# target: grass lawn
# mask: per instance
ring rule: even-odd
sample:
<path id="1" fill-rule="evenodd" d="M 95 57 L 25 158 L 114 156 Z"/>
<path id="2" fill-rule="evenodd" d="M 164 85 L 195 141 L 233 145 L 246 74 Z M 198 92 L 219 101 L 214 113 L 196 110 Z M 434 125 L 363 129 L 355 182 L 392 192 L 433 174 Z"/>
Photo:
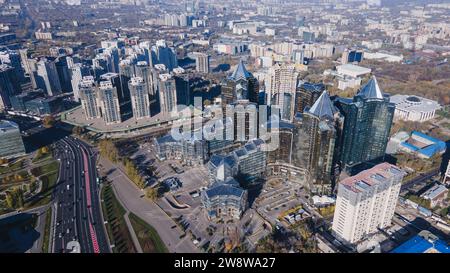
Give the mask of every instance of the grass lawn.
<path id="1" fill-rule="evenodd" d="M 51 227 L 52 208 L 51 207 L 46 211 L 45 222 L 44 231 L 42 249 L 42 253 L 49 253 L 49 243 Z"/>
<path id="2" fill-rule="evenodd" d="M 32 169 L 31 172 L 33 175 L 37 177 L 41 175 L 50 173 L 59 171 L 58 170 L 59 164 L 57 161 L 53 161 L 49 163 Z"/>
<path id="3" fill-rule="evenodd" d="M 12 164 L 8 166 L 0 166 L 0 175 L 3 174 L 5 174 L 17 171 L 21 169 L 22 169 L 23 165 L 23 160 L 21 159 L 19 160 L 18 160 Z"/>
<path id="4" fill-rule="evenodd" d="M 52 153 L 50 152 L 46 153 L 37 153 L 37 154 L 32 160 L 33 163 L 35 163 L 39 161 L 42 161 L 50 159 L 52 157 Z"/>
<path id="5" fill-rule="evenodd" d="M 42 182 L 42 188 L 40 193 L 33 197 L 25 203 L 25 208 L 27 209 L 47 204 L 51 201 L 53 189 L 57 181 L 58 177 L 58 172 L 56 167 L 56 171 L 54 172 L 43 175 L 39 178 Z"/>
<path id="6" fill-rule="evenodd" d="M 144 253 L 167 253 L 168 250 L 155 229 L 150 225 L 140 218 L 134 214 L 130 212 L 129 218 L 141 246 Z"/>
<path id="7" fill-rule="evenodd" d="M 103 214 L 107 222 L 106 226 L 110 243 L 114 245 L 113 250 L 114 253 L 135 253 L 137 252 L 133 243 L 130 232 L 125 221 L 124 216 L 126 212 L 117 199 L 110 185 L 106 185 L 101 189 L 102 208 Z"/>

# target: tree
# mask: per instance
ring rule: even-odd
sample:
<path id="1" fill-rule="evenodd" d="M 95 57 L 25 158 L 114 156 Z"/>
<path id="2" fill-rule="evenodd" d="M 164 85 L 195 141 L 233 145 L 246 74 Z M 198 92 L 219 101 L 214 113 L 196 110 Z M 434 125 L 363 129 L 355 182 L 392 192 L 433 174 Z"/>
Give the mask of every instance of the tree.
<path id="1" fill-rule="evenodd" d="M 23 207 L 24 205 L 23 191 L 22 190 L 20 187 L 16 187 L 18 188 L 15 188 L 6 192 L 6 203 L 9 208 L 15 209 Z"/>
<path id="2" fill-rule="evenodd" d="M 79 126 L 75 126 L 74 128 L 73 126 L 72 133 L 78 136 L 82 135 L 84 132 L 84 128 Z"/>
<path id="3" fill-rule="evenodd" d="M 46 128 L 50 128 L 54 126 L 55 122 L 55 120 L 53 116 L 49 115 L 48 115 L 44 117 L 42 121 L 44 127 Z"/>
<path id="4" fill-rule="evenodd" d="M 151 188 L 147 188 L 145 194 L 145 196 L 149 199 L 153 201 L 156 201 L 158 197 L 158 189 L 153 187 Z"/>

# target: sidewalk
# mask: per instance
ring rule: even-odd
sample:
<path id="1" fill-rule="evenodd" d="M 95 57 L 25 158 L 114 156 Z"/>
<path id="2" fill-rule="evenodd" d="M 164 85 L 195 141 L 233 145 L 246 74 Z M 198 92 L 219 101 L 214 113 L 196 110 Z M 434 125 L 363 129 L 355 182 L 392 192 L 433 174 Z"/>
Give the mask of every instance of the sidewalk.
<path id="1" fill-rule="evenodd" d="M 107 160 L 103 158 L 99 160 L 103 168 L 104 173 L 108 173 L 108 180 L 111 181 L 117 197 L 126 209 L 136 215 L 155 228 L 163 241 L 170 252 L 193 253 L 198 253 L 199 251 L 197 247 L 190 240 L 189 236 L 185 236 L 181 240 L 180 237 L 185 233 L 179 229 L 179 228 L 171 217 L 170 217 L 156 204 L 140 197 L 144 192 L 137 188 L 134 184 L 118 167 Z"/>
<path id="2" fill-rule="evenodd" d="M 129 217 L 130 212 L 127 207 L 123 204 L 123 203 L 119 198 L 119 201 L 126 211 L 126 213 L 124 216 L 124 218 L 131 236 L 132 237 L 133 243 L 138 253 L 143 253 L 143 251 L 140 244 L 136 234 L 130 221 L 128 215 Z M 118 195 L 115 188 L 113 186 L 112 188 L 114 193 L 117 198 L 117 194 Z"/>

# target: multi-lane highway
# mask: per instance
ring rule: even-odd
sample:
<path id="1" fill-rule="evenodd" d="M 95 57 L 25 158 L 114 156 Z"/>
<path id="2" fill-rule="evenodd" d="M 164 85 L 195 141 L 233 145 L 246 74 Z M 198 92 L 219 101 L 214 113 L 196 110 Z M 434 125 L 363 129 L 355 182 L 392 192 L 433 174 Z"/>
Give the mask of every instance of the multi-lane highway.
<path id="1" fill-rule="evenodd" d="M 82 253 L 102 253 L 111 252 L 107 239 L 102 216 L 99 198 L 99 186 L 97 180 L 97 173 L 95 161 L 95 153 L 90 146 L 83 142 L 72 137 L 67 137 L 56 142 L 55 156 L 60 160 L 60 171 L 57 185 L 54 190 L 53 218 L 53 227 L 51 231 L 53 252 L 70 252 L 73 250 L 68 248 L 68 244 L 73 245 L 79 245 L 79 251 Z"/>

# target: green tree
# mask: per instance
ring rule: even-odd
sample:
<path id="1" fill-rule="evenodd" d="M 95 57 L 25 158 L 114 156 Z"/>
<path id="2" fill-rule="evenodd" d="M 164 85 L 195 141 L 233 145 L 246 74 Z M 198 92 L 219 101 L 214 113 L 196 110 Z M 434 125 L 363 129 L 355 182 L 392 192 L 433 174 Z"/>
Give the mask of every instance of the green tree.
<path id="1" fill-rule="evenodd" d="M 147 198 L 153 201 L 156 201 L 158 197 L 158 189 L 156 188 L 148 188 L 147 190 L 146 188 L 145 194 Z"/>
<path id="2" fill-rule="evenodd" d="M 55 118 L 53 116 L 49 115 L 48 115 L 44 117 L 42 121 L 44 127 L 46 128 L 50 128 L 54 126 L 55 122 Z"/>
<path id="3" fill-rule="evenodd" d="M 18 187 L 6 192 L 6 203 L 9 208 L 15 209 L 20 208 L 24 206 L 24 200 L 22 188 Z"/>

